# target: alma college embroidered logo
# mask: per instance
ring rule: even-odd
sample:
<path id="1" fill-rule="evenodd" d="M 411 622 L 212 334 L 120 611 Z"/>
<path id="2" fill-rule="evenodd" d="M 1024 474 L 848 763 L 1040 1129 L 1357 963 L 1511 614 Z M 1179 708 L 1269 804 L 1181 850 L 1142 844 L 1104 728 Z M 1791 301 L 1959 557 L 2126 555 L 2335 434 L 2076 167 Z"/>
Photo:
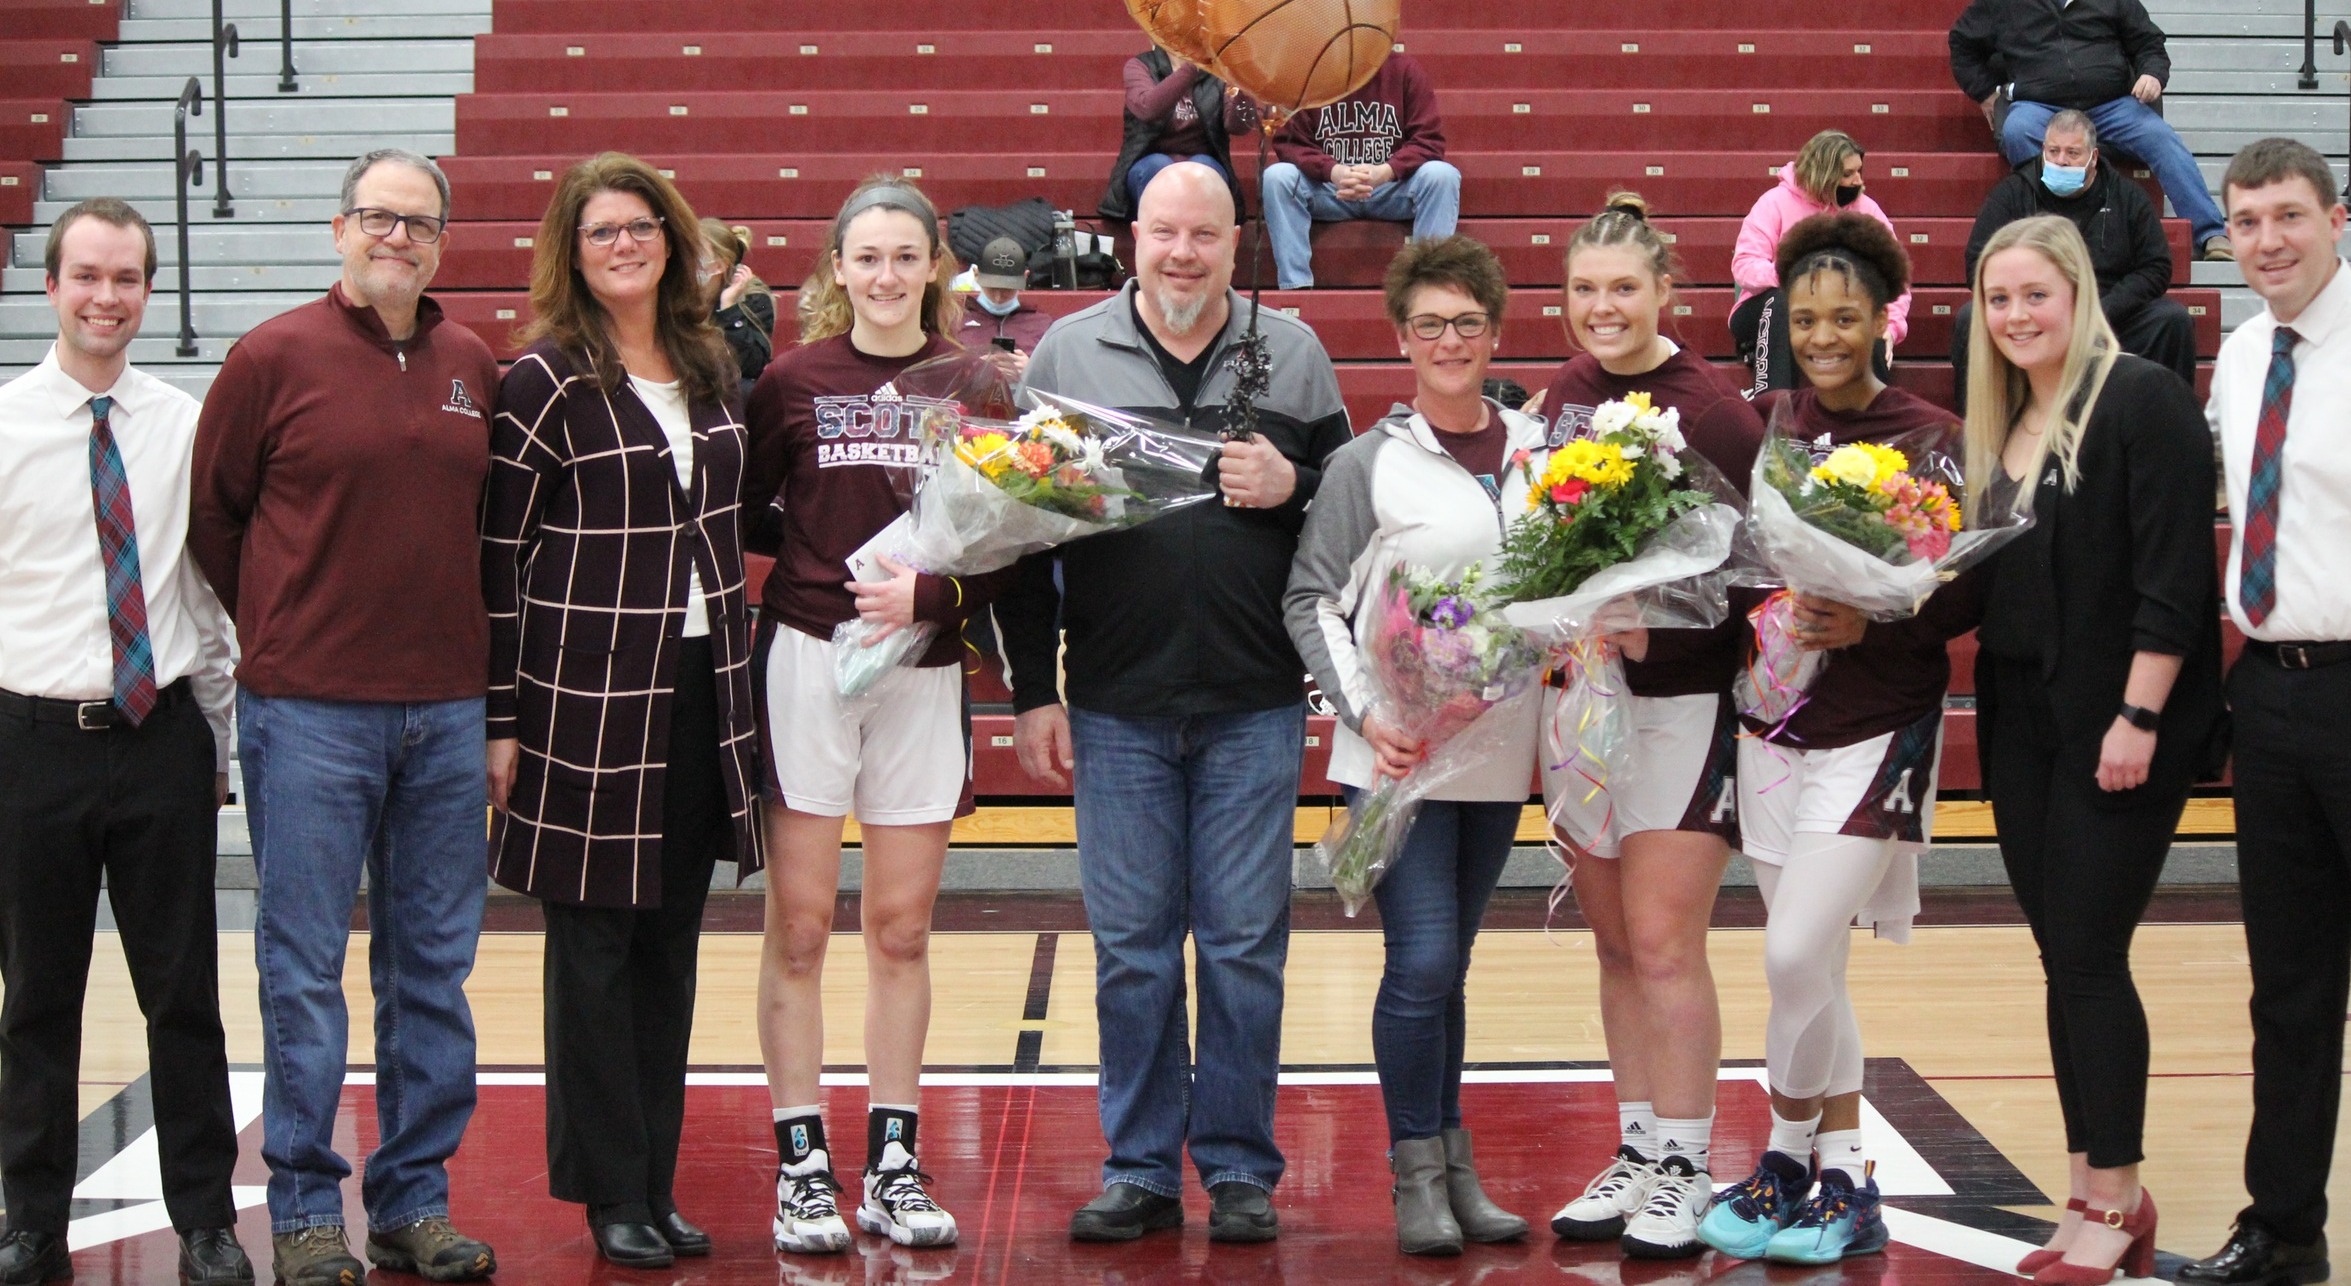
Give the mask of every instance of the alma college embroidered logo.
<path id="1" fill-rule="evenodd" d="M 478 419 L 483 418 L 479 405 L 469 396 L 461 379 L 453 378 L 449 399 L 441 410 L 470 415 Z"/>

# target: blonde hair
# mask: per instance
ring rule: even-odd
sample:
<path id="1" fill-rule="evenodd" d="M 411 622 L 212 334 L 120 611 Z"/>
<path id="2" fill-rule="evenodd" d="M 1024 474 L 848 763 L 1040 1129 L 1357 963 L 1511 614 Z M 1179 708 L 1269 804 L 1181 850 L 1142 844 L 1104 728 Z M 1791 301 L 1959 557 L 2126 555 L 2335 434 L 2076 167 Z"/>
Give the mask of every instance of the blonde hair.
<path id="1" fill-rule="evenodd" d="M 821 251 L 799 293 L 797 309 L 801 343 L 807 344 L 847 333 L 854 323 L 854 313 L 845 289 L 834 279 L 842 241 L 853 219 L 874 209 L 891 210 L 912 215 L 924 226 L 930 241 L 933 271 L 925 287 L 921 310 L 923 330 L 937 334 L 952 334 L 962 308 L 949 287 L 960 269 L 944 244 L 935 207 L 911 180 L 890 174 L 877 174 L 861 182 L 845 201 Z"/>
<path id="2" fill-rule="evenodd" d="M 717 218 L 705 217 L 699 220 L 705 243 L 720 262 L 718 275 L 712 284 L 715 307 L 715 296 L 723 291 L 730 275 L 746 258 L 754 236 L 748 226 L 730 225 Z M 768 297 L 772 309 L 774 292 L 754 273 L 747 286 L 743 298 L 759 295 Z M 761 329 L 757 315 L 745 311 L 745 320 L 755 329 Z"/>
<path id="3" fill-rule="evenodd" d="M 1851 136 L 1840 130 L 1828 129 L 1815 134 L 1799 152 L 1794 162 L 1794 179 L 1799 188 L 1824 205 L 1833 205 L 1835 190 L 1842 180 L 1844 163 L 1850 157 L 1866 156 L 1866 152 Z"/>
<path id="4" fill-rule="evenodd" d="M 2040 445 L 2020 485 L 2016 505 L 2021 510 L 2031 507 L 2046 462 L 2054 457 L 2062 468 L 2063 484 L 2069 491 L 2078 483 L 2078 458 L 2084 428 L 2119 353 L 2119 344 L 2100 306 L 2095 270 L 2077 226 L 2062 216 L 2037 216 L 2007 224 L 1995 232 L 1978 259 L 1972 293 L 1965 447 L 1968 486 L 1964 504 L 1970 523 L 1980 521 L 1984 485 L 2001 463 L 2011 430 L 2032 399 L 2029 377 L 1993 343 L 1988 325 L 1983 283 L 1986 267 L 1996 255 L 2011 249 L 2026 249 L 2040 255 L 2068 281 L 2075 293 L 2071 335 L 2056 395 Z"/>

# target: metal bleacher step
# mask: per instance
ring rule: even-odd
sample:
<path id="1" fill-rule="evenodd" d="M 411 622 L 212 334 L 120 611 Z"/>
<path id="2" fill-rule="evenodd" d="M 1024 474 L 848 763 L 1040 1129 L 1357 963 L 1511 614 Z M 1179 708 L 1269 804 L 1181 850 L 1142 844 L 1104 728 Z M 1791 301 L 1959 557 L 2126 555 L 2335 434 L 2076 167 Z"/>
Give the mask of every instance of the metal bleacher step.
<path id="1" fill-rule="evenodd" d="M 455 132 L 455 110 L 450 99 L 355 98 L 302 101 L 290 97 L 284 101 L 273 98 L 231 99 L 226 113 L 234 140 L 256 135 L 297 135 L 317 133 L 378 134 L 389 124 L 393 132 Z M 157 103 L 95 103 L 74 108 L 72 124 L 76 137 L 169 136 L 173 125 L 172 104 L 178 91 L 175 87 Z M 209 115 L 189 122 L 192 137 L 200 128 L 207 139 L 212 131 Z"/>
<path id="2" fill-rule="evenodd" d="M 445 40 L 411 40 L 389 45 L 362 41 L 315 41 L 298 44 L 298 68 L 302 77 L 368 74 L 471 74 L 473 64 L 472 41 L 454 38 Z M 103 50 L 99 75 L 110 79 L 184 76 L 191 55 L 209 59 L 208 41 L 125 43 Z M 226 64 L 232 74 L 262 70 L 262 59 L 273 77 L 276 73 L 276 23 L 271 19 L 250 30 L 241 27 L 244 51 Z"/>
<path id="3" fill-rule="evenodd" d="M 445 155 L 456 148 L 454 131 L 414 132 L 241 134 L 231 148 L 232 165 L 261 160 L 330 160 L 342 162 L 380 147 L 401 147 L 430 156 Z M 168 164 L 172 143 L 169 135 L 128 135 L 65 139 L 64 161 L 100 163 L 142 161 Z M 200 142 L 211 135 L 200 129 L 190 136 Z"/>

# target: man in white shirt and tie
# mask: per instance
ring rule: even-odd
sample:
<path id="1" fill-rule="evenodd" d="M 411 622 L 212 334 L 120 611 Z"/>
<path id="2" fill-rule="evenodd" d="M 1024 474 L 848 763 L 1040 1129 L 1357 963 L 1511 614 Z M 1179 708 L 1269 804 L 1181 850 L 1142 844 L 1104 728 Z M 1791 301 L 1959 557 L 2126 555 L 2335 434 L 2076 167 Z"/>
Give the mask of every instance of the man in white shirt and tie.
<path id="1" fill-rule="evenodd" d="M 144 218 L 122 201 L 101 197 L 72 206 L 52 226 L 46 248 L 47 291 L 59 318 L 58 340 L 42 365 L 0 388 L 0 984 L 0 1175 L 8 1221 L 0 1243 L 0 1286 L 71 1278 L 66 1242 L 77 1169 L 79 1063 L 85 986 L 102 878 L 147 1025 L 149 1068 L 166 1207 L 181 1241 L 179 1272 L 189 1283 L 252 1283 L 254 1270 L 235 1237 L 230 1178 L 238 1154 L 218 1000 L 214 896 L 217 811 L 225 796 L 232 690 L 228 620 L 185 547 L 197 402 L 127 363 L 156 270 L 153 235 Z"/>
<path id="2" fill-rule="evenodd" d="M 2226 573 L 2226 607 L 2248 642 L 2230 676 L 2240 891 L 2252 975 L 2253 1117 L 2243 1176 L 2251 1199 L 2221 1250 L 2180 1270 L 2176 1280 L 2196 1286 L 2258 1286 L 2326 1280 L 2326 1194 L 2340 1095 L 2347 990 L 2351 990 L 2351 746 L 2341 734 L 2351 723 L 2351 580 L 2343 563 L 2351 535 L 2351 282 L 2336 249 L 2347 221 L 2327 159 L 2301 142 L 2276 137 L 2251 144 L 2232 160 L 2222 187 L 2239 270 L 2268 307 L 2231 333 L 2217 361 L 2208 413 L 2221 442 L 2234 533 Z"/>

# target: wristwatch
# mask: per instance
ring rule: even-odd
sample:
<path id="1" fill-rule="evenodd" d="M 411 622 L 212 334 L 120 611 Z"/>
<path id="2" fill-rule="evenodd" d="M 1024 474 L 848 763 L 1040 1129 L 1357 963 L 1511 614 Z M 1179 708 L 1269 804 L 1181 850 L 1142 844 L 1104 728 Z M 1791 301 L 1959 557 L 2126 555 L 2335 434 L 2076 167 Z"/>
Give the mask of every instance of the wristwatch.
<path id="1" fill-rule="evenodd" d="M 2151 732 L 2157 731 L 2160 725 L 2161 712 L 2125 702 L 2120 706 L 2119 716 L 2125 721 L 2139 730 Z"/>

